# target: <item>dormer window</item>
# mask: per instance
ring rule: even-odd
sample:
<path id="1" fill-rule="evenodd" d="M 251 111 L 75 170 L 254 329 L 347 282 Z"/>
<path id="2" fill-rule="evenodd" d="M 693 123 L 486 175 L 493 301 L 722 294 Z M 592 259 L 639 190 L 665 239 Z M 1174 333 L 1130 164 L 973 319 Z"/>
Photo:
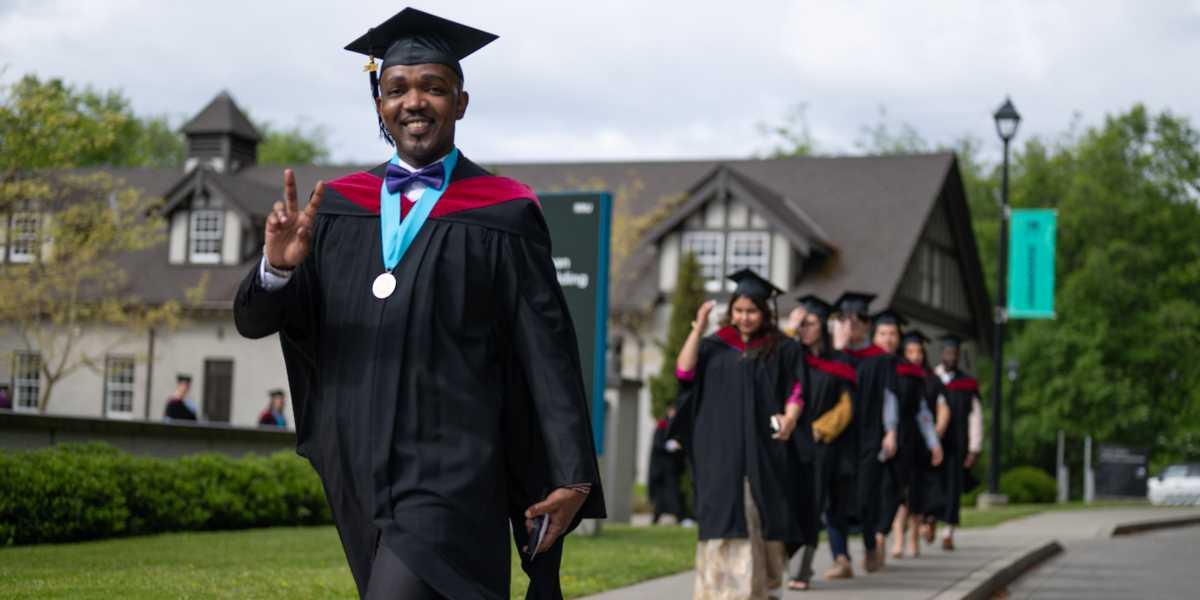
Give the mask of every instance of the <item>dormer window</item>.
<path id="1" fill-rule="evenodd" d="M 190 247 L 189 251 L 190 262 L 202 264 L 216 264 L 221 262 L 221 255 L 224 227 L 222 210 L 206 209 L 197 209 L 190 212 Z"/>

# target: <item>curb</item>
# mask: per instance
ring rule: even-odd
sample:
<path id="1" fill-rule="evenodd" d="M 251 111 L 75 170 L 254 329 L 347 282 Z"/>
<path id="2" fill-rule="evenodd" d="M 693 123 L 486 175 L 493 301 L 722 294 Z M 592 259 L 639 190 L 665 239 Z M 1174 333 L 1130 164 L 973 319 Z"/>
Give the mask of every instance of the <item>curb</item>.
<path id="1" fill-rule="evenodd" d="M 1123 524 L 1116 526 L 1111 533 L 1111 537 L 1130 535 L 1136 534 L 1159 529 L 1196 525 L 1200 525 L 1200 515 L 1194 514 L 1187 516 L 1157 519 L 1153 519 L 1142 521 Z"/>
<path id="2" fill-rule="evenodd" d="M 987 600 L 996 592 L 1002 589 L 1032 568 L 1063 551 L 1062 546 L 1056 539 L 1037 543 L 999 559 L 994 560 L 983 567 L 974 571 L 947 589 L 935 596 L 935 600 Z"/>

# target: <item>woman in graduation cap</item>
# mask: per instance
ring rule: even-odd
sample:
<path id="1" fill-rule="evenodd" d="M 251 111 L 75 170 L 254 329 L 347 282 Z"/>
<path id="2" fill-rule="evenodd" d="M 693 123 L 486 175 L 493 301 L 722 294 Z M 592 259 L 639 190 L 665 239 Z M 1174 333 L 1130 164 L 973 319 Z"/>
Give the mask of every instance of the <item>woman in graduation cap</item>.
<path id="1" fill-rule="evenodd" d="M 829 500 L 839 462 L 840 453 L 850 451 L 844 440 L 843 434 L 852 420 L 851 392 L 855 382 L 855 373 L 852 367 L 836 358 L 830 333 L 827 325 L 832 306 L 816 296 L 809 295 L 799 299 L 803 315 L 798 319 L 797 336 L 802 347 L 806 365 L 803 387 L 805 400 L 799 425 L 791 438 L 798 449 L 797 503 L 794 510 L 800 523 L 803 536 L 803 553 L 790 575 L 789 588 L 795 590 L 809 590 L 813 572 L 812 567 L 821 527 L 821 513 Z M 843 530 L 846 524 L 838 523 Z"/>
<path id="2" fill-rule="evenodd" d="M 922 505 L 921 489 L 917 484 L 917 477 L 926 465 L 935 467 L 941 464 L 943 456 L 933 417 L 925 400 L 929 389 L 923 347 L 928 338 L 920 331 L 915 329 L 904 333 L 901 339 L 896 366 L 897 378 L 896 392 L 897 396 L 896 455 L 885 464 L 884 481 L 880 498 L 883 503 L 878 531 L 886 532 L 890 529 L 894 535 L 892 557 L 902 557 L 902 544 L 911 506 L 920 512 Z M 916 556 L 916 523 L 911 529 L 910 554 Z"/>
<path id="3" fill-rule="evenodd" d="M 694 590 L 695 600 L 733 598 L 782 599 L 786 545 L 801 542 L 799 523 L 790 510 L 795 504 L 795 449 L 787 443 L 801 415 L 800 355 L 796 344 L 779 333 L 770 302 L 779 289 L 748 269 L 730 275 L 737 285 L 719 330 L 703 337 L 714 302 L 703 304 L 675 364 L 681 388 L 679 409 L 670 431 L 691 452 L 699 541 L 696 557 L 697 578 Z"/>
<path id="4" fill-rule="evenodd" d="M 459 61 L 497 37 L 408 7 L 346 47 L 371 58 L 366 68 L 381 136 L 394 150 L 389 159 L 369 170 L 317 185 L 306 207 L 299 209 L 292 171 L 285 171 L 283 197 L 266 221 L 264 258 L 243 280 L 233 307 L 239 332 L 253 338 L 280 335 L 292 395 L 299 451 L 319 473 L 359 594 L 366 598 L 497 600 L 509 598 L 511 534 L 531 579 L 528 598 L 560 598 L 558 572 L 563 536 L 584 517 L 603 517 L 604 509 L 575 332 L 551 258 L 549 234 L 534 191 L 516 180 L 493 176 L 464 156 L 454 144 L 456 122 L 464 117 L 469 102 Z M 546 525 L 541 542 L 527 539 L 532 527 Z"/>

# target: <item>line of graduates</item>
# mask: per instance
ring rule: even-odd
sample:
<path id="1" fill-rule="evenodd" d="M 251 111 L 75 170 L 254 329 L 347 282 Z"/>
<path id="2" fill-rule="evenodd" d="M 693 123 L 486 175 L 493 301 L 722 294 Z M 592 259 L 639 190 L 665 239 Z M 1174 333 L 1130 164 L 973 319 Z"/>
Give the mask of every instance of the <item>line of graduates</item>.
<path id="1" fill-rule="evenodd" d="M 893 533 L 892 557 L 918 553 L 918 534 L 933 542 L 937 521 L 945 523 L 943 549 L 953 550 L 953 527 L 959 523 L 959 501 L 982 441 L 982 418 L 975 381 L 957 371 L 959 337 L 944 336 L 942 364 L 930 370 L 924 349 L 929 340 L 920 330 L 903 331 L 904 318 L 890 309 L 871 316 L 869 294 L 847 292 L 832 305 L 814 296 L 802 297 L 786 334 L 776 325 L 775 297 L 783 292 L 748 269 L 729 276 L 737 285 L 716 333 L 705 335 L 714 302 L 703 304 L 675 364 L 680 385 L 677 411 L 661 437 L 678 442 L 691 461 L 698 537 L 694 599 L 782 598 L 785 585 L 795 590 L 809 589 L 820 530 L 826 529 L 834 564 L 824 575 L 832 580 L 855 576 L 847 536 L 856 523 L 863 535 L 863 570 L 873 572 L 884 566 L 886 535 Z"/>

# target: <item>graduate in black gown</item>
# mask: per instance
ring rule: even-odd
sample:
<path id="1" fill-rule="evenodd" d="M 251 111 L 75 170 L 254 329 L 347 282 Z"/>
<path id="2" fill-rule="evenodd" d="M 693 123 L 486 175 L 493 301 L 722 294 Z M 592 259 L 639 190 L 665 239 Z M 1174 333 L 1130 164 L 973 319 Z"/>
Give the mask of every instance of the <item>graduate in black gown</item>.
<path id="1" fill-rule="evenodd" d="M 676 362 L 680 385 L 679 408 L 668 435 L 679 440 L 691 456 L 698 528 L 696 600 L 736 597 L 753 598 L 782 597 L 786 546 L 802 542 L 799 524 L 790 510 L 795 504 L 795 448 L 787 442 L 797 424 L 802 406 L 797 374 L 801 358 L 797 345 L 778 331 L 769 301 L 780 290 L 750 270 L 743 270 L 730 277 L 738 283 L 720 330 L 702 339 L 714 302 L 704 302 Z"/>
<path id="2" fill-rule="evenodd" d="M 840 319 L 850 328 L 850 340 L 842 352 L 843 359 L 853 366 L 856 372 L 856 385 L 852 400 L 854 405 L 853 434 L 854 447 L 851 455 L 853 463 L 853 489 L 849 510 L 861 526 L 864 546 L 863 570 L 872 573 L 883 566 L 883 551 L 878 546 L 877 531 L 881 506 L 879 492 L 883 476 L 883 463 L 895 454 L 896 356 L 876 343 L 881 337 L 894 336 L 893 349 L 899 340 L 899 317 L 888 310 L 875 319 L 875 330 L 872 338 L 867 337 L 871 320 L 867 309 L 874 295 L 856 292 L 845 292 L 836 304 Z M 831 523 L 829 532 L 831 548 L 835 555 L 835 565 L 825 574 L 828 579 L 852 577 L 846 533 L 831 525 L 836 519 L 826 519 Z M 836 489 L 830 510 L 848 510 L 840 505 L 848 501 L 837 499 Z"/>
<path id="3" fill-rule="evenodd" d="M 381 134 L 396 149 L 392 159 L 376 167 L 316 186 L 307 206 L 300 211 L 291 171 L 285 172 L 285 197 L 266 220 L 264 258 L 242 281 L 234 305 L 236 325 L 245 337 L 280 336 L 293 401 L 298 448 L 320 475 L 359 594 L 367 598 L 499 600 L 509 598 L 511 533 L 525 547 L 528 519 L 549 515 L 549 532 L 533 562 L 522 551 L 522 562 L 532 579 L 529 597 L 560 598 L 558 571 L 563 535 L 584 517 L 603 517 L 604 509 L 574 330 L 551 260 L 550 240 L 535 193 L 520 182 L 490 175 L 454 148 L 454 128 L 469 104 L 459 61 L 496 36 L 408 8 L 346 47 L 383 60 L 381 72 L 369 71 Z"/>
<path id="4" fill-rule="evenodd" d="M 674 406 L 669 406 L 666 417 L 658 421 L 652 439 L 648 473 L 647 492 L 654 509 L 652 523 L 657 525 L 662 515 L 669 514 L 675 517 L 680 524 L 688 518 L 682 487 L 682 479 L 686 466 L 685 454 L 680 443 L 667 435 L 670 422 L 675 416 L 676 410 Z"/>
<path id="5" fill-rule="evenodd" d="M 933 416 L 926 402 L 928 372 L 925 367 L 924 344 L 929 338 L 916 329 L 903 333 L 896 365 L 897 381 L 897 418 L 896 434 L 897 446 L 895 456 L 885 463 L 884 482 L 880 495 L 883 504 L 878 528 L 880 532 L 893 531 L 892 557 L 900 559 L 911 506 L 921 506 L 923 489 L 917 484 L 918 475 L 927 465 L 936 467 L 942 463 L 943 455 Z M 917 555 L 916 526 L 914 522 L 909 550 L 912 557 Z"/>
<path id="6" fill-rule="evenodd" d="M 810 295 L 800 298 L 801 313 L 796 329 L 805 359 L 802 383 L 804 403 L 800 421 L 791 439 L 797 448 L 798 460 L 796 481 L 797 499 L 793 512 L 797 515 L 803 537 L 803 547 L 790 549 L 790 554 L 798 550 L 803 551 L 790 573 L 789 589 L 806 591 L 811 585 L 812 566 L 821 528 L 821 516 L 828 502 L 839 460 L 839 440 L 852 420 L 851 392 L 855 379 L 854 371 L 847 363 L 835 359 L 831 336 L 827 325 L 832 306 L 818 297 Z"/>
<path id="7" fill-rule="evenodd" d="M 960 520 L 960 496 L 977 484 L 970 472 L 980 452 L 982 443 L 982 412 L 977 381 L 959 370 L 959 356 L 962 339 L 953 333 L 942 337 L 943 347 L 938 373 L 945 387 L 946 402 L 949 409 L 949 422 L 943 439 L 945 451 L 945 467 L 943 471 L 943 509 L 941 520 L 948 525 L 944 528 L 942 545 L 945 550 L 954 550 L 954 531 Z"/>
<path id="8" fill-rule="evenodd" d="M 850 523 L 859 521 L 859 499 L 856 491 L 861 440 L 860 392 L 856 373 L 851 395 L 852 417 L 850 425 L 835 443 L 837 457 L 823 517 L 827 530 L 833 565 L 823 575 L 828 580 L 850 578 L 854 575 L 848 542 Z M 834 312 L 830 317 L 830 326 L 835 351 L 834 359 L 855 368 L 866 359 L 886 354 L 883 350 L 871 344 L 869 306 L 875 295 L 858 292 L 844 292 L 834 304 Z"/>

